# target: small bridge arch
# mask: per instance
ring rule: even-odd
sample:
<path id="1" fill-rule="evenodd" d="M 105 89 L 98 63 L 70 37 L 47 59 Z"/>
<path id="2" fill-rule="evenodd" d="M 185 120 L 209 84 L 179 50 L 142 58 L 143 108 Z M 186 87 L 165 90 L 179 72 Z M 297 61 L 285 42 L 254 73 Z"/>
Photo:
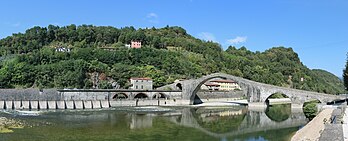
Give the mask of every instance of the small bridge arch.
<path id="1" fill-rule="evenodd" d="M 117 93 L 111 98 L 114 99 L 127 99 L 130 97 L 125 93 Z"/>
<path id="2" fill-rule="evenodd" d="M 331 100 L 331 97 L 337 97 L 333 95 L 331 95 L 318 93 L 314 92 L 306 91 L 295 89 L 288 88 L 275 86 L 269 85 L 270 86 L 265 86 L 265 87 L 261 89 L 260 100 L 260 102 L 266 102 L 269 97 L 275 93 L 281 93 L 287 96 L 292 101 L 290 102 L 294 104 L 298 104 L 302 105 L 305 102 L 312 100 L 318 100 L 322 103 L 326 103 L 326 102 Z M 266 85 L 268 84 L 263 84 Z"/>
<path id="3" fill-rule="evenodd" d="M 134 99 L 145 99 L 150 97 L 146 94 L 144 93 L 137 93 L 134 97 Z"/>
<path id="4" fill-rule="evenodd" d="M 269 105 L 275 102 L 275 103 L 279 104 L 281 103 L 286 104 L 291 103 L 291 100 L 289 95 L 279 92 L 275 92 L 277 93 L 274 93 L 270 95 L 265 99 L 265 103 L 268 105 Z"/>
<path id="5" fill-rule="evenodd" d="M 160 93 L 155 93 L 152 98 L 155 99 L 169 98 L 168 97 L 165 93 L 158 92 Z"/>

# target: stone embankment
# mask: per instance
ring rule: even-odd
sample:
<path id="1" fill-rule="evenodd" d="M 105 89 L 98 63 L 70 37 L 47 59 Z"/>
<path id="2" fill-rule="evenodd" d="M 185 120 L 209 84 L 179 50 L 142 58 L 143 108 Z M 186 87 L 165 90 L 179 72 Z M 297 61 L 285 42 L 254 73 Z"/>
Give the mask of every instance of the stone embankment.
<path id="1" fill-rule="evenodd" d="M 296 133 L 292 138 L 291 140 L 294 141 L 347 141 L 348 139 L 348 111 L 346 107 L 347 106 L 339 106 L 337 107 L 330 107 L 323 110 L 311 121 L 308 124 L 298 131 Z"/>
<path id="2" fill-rule="evenodd" d="M 333 109 L 325 109 L 322 111 L 305 126 L 303 128 L 296 132 L 296 134 L 292 137 L 291 141 L 318 141 L 321 134 L 325 127 L 325 119 L 330 119 L 331 115 L 331 114 L 333 111 Z"/>

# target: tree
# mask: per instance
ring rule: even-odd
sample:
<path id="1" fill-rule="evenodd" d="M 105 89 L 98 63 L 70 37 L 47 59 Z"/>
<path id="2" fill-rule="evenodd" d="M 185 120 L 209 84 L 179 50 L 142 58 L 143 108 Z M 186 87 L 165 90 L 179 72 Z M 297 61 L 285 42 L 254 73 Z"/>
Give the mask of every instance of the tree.
<path id="1" fill-rule="evenodd" d="M 348 90 L 348 57 L 347 58 L 346 65 L 345 64 L 345 68 L 343 71 L 344 87 L 345 85 L 346 90 Z M 348 56 L 348 54 L 346 55 Z"/>
<path id="2" fill-rule="evenodd" d="M 290 48 L 280 46 L 271 48 L 263 52 L 253 52 L 244 47 L 229 46 L 225 52 L 219 43 L 203 41 L 187 34 L 186 30 L 180 27 L 173 27 L 136 29 L 131 26 L 118 29 L 110 26 L 103 26 L 83 25 L 77 26 L 73 24 L 61 27 L 52 25 L 45 27 L 34 27 L 29 29 L 24 33 L 17 33 L 0 40 L 0 87 L 4 88 L 19 87 L 41 87 L 48 88 L 52 87 L 89 88 L 93 87 L 93 80 L 97 80 L 98 76 L 103 76 L 100 86 L 104 88 L 110 87 L 109 83 L 115 81 L 123 87 L 127 89 L 129 77 L 153 77 L 155 87 L 170 83 L 177 79 L 189 79 L 216 72 L 222 72 L 269 84 L 287 87 L 290 85 L 294 88 L 335 94 L 344 92 L 344 87 L 348 87 L 347 64 L 343 75 L 345 84 L 337 77 L 328 72 L 321 70 L 311 70 L 302 64 L 297 54 Z M 123 48 L 124 44 L 128 44 L 133 40 L 140 40 L 145 47 L 140 49 L 133 49 Z M 69 47 L 72 52 L 56 52 L 53 47 Z M 111 50 L 102 50 L 102 47 L 115 47 Z M 172 46 L 173 50 L 167 50 L 167 46 Z M 16 62 L 10 62 L 15 57 Z"/>

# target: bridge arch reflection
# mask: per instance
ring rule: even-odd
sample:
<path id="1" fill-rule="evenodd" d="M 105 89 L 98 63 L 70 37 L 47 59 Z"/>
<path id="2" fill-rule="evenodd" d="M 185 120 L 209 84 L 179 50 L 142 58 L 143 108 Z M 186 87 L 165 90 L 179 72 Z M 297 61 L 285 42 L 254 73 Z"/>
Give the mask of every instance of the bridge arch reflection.
<path id="1" fill-rule="evenodd" d="M 263 110 L 259 111 L 250 110 L 242 109 L 242 114 L 236 115 L 231 114 L 229 118 L 226 118 L 226 123 L 224 124 L 210 124 L 204 123 L 205 121 L 201 118 L 205 116 L 200 113 L 200 109 L 194 110 L 188 108 L 181 111 L 181 116 L 174 119 L 170 121 L 180 125 L 197 129 L 211 136 L 221 138 L 240 135 L 242 134 L 251 133 L 268 130 L 288 128 L 294 127 L 298 127 L 302 126 L 307 123 L 307 119 L 302 112 L 292 113 L 285 119 L 279 120 L 275 120 L 270 118 Z M 213 129 L 215 128 L 219 128 L 222 126 L 226 126 L 221 129 Z M 235 120 L 234 122 L 232 116 L 239 118 L 234 118 Z M 211 114 L 211 112 L 208 112 L 204 114 Z M 208 119 L 204 119 L 207 121 Z"/>
<path id="2" fill-rule="evenodd" d="M 276 105 L 273 105 L 267 106 L 265 113 L 269 119 L 271 119 L 273 121 L 278 122 L 282 122 L 288 119 L 289 117 L 290 119 L 291 113 L 291 104 L 280 104 Z"/>

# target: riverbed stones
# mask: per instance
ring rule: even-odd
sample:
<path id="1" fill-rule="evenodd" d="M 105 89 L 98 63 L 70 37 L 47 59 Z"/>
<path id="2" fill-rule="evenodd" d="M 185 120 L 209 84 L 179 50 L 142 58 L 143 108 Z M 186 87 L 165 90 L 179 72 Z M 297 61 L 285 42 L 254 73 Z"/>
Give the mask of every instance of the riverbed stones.
<path id="1" fill-rule="evenodd" d="M 0 134 L 5 133 L 10 133 L 14 131 L 10 129 L 13 128 L 21 128 L 25 127 L 23 125 L 23 123 L 19 122 L 21 121 L 10 119 L 8 119 L 4 117 L 0 117 Z"/>

